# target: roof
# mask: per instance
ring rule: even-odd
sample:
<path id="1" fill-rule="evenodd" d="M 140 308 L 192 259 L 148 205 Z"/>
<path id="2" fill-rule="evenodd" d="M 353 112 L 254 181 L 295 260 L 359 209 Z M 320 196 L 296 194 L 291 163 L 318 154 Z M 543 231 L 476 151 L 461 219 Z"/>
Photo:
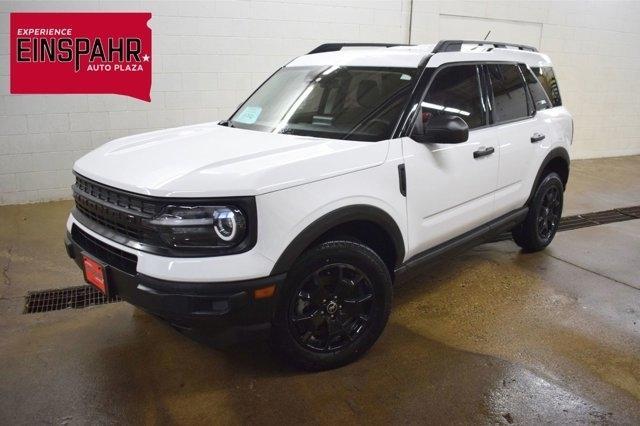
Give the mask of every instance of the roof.
<path id="1" fill-rule="evenodd" d="M 321 53 L 308 54 L 297 58 L 286 66 L 294 66 L 332 65 L 343 66 L 370 66 L 412 68 L 417 67 L 424 58 L 432 49 L 435 45 L 424 45 L 432 47 L 430 49 L 422 46 L 401 46 L 385 48 L 383 47 L 357 47 Z"/>
<path id="2" fill-rule="evenodd" d="M 308 54 L 295 59 L 287 65 L 288 67 L 305 66 L 366 66 L 412 68 L 416 68 L 427 55 L 433 54 L 426 67 L 434 68 L 446 63 L 472 61 L 512 61 L 524 63 L 530 66 L 551 66 L 551 62 L 548 56 L 535 51 L 532 47 L 495 42 L 481 42 L 447 41 L 436 44 L 410 45 L 376 45 L 354 44 L 329 44 L 320 46 Z M 446 42 L 457 43 L 456 47 L 460 51 L 445 51 L 434 53 L 434 49 L 438 50 L 444 44 L 452 46 Z"/>

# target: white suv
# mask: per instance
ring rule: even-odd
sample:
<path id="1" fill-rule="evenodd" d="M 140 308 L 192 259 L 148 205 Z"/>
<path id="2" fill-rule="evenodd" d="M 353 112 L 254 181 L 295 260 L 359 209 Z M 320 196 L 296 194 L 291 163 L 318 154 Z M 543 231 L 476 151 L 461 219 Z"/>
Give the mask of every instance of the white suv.
<path id="1" fill-rule="evenodd" d="M 276 350 L 307 370 L 331 368 L 349 363 L 370 348 L 384 329 L 391 308 L 393 280 L 412 267 L 426 264 L 439 255 L 486 240 L 496 233 L 511 230 L 515 242 L 528 252 L 542 249 L 551 242 L 557 229 L 569 170 L 569 147 L 572 140 L 572 118 L 563 106 L 549 58 L 530 47 L 505 43 L 446 40 L 429 46 L 325 44 L 283 66 L 255 91 L 227 121 L 176 128 L 127 137 L 106 144 L 75 162 L 74 208 L 67 222 L 67 250 L 84 272 L 87 281 L 109 295 L 117 295 L 183 329 L 207 330 L 223 341 L 266 335 Z"/>

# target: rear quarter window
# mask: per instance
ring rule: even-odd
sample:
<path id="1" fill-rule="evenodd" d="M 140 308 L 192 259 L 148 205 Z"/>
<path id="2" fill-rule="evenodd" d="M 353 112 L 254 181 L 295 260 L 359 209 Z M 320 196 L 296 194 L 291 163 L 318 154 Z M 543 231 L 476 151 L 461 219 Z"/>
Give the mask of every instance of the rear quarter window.
<path id="1" fill-rule="evenodd" d="M 526 83 L 532 98 L 535 109 L 537 111 L 543 110 L 551 107 L 551 102 L 546 92 L 538 80 L 533 73 L 533 71 L 523 64 L 521 64 L 520 67 Z"/>
<path id="2" fill-rule="evenodd" d="M 561 106 L 562 104 L 559 88 L 554 72 L 552 67 L 532 67 L 531 69 L 542 86 L 550 99 L 552 106 Z"/>

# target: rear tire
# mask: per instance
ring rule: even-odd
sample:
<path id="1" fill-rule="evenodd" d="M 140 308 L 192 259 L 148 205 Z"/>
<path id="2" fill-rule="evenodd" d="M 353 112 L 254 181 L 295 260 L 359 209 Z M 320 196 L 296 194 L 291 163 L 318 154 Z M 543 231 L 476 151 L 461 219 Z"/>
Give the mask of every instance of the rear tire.
<path id="1" fill-rule="evenodd" d="M 366 352 L 376 341 L 386 325 L 391 308 L 392 294 L 392 281 L 388 270 L 381 258 L 370 248 L 357 242 L 340 240 L 325 242 L 309 250 L 300 257 L 290 271 L 286 281 L 280 292 L 270 342 L 274 350 L 290 362 L 303 369 L 313 371 L 332 369 L 351 363 Z"/>
<path id="2" fill-rule="evenodd" d="M 564 187 L 560 176 L 554 172 L 550 172 L 543 177 L 529 206 L 529 211 L 524 222 L 519 225 L 512 230 L 512 236 L 517 245 L 527 252 L 534 252 L 542 250 L 550 244 L 556 234 L 559 224 L 561 216 L 563 204 L 563 195 Z"/>

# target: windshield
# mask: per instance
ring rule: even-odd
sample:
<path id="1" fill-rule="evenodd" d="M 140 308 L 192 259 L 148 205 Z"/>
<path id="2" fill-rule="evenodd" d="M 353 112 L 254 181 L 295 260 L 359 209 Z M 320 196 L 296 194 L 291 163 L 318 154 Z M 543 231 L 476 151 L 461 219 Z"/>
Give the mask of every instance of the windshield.
<path id="1" fill-rule="evenodd" d="M 231 118 L 228 123 L 232 127 L 268 132 L 342 139 L 373 141 L 388 139 L 410 94 L 416 69 L 363 67 L 284 67 L 268 80 L 247 100 Z"/>

